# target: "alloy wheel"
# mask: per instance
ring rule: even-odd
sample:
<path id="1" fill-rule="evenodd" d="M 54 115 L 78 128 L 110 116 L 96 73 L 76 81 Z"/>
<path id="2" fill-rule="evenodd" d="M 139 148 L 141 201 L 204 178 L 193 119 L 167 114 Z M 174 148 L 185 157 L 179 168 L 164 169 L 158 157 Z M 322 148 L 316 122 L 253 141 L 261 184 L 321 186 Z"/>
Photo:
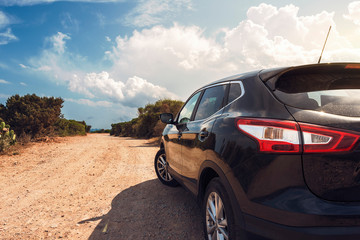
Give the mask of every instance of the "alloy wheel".
<path id="1" fill-rule="evenodd" d="M 173 179 L 169 172 L 168 171 L 168 167 L 166 160 L 166 155 L 164 154 L 162 154 L 158 157 L 157 162 L 157 170 L 159 174 L 162 179 L 163 180 L 167 182 L 171 181 Z"/>
<path id="2" fill-rule="evenodd" d="M 210 240 L 218 240 L 229 239 L 229 237 L 227 221 L 224 204 L 220 196 L 215 192 L 211 192 L 207 200 L 206 211 L 206 227 L 208 238 Z"/>

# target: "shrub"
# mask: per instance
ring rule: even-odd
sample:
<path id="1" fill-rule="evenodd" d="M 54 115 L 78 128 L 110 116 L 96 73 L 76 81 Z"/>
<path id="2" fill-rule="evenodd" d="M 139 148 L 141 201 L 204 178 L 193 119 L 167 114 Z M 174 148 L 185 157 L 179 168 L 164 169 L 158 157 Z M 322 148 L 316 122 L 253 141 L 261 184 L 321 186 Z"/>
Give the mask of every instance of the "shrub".
<path id="1" fill-rule="evenodd" d="M 85 121 L 78 121 L 78 123 L 83 124 L 85 127 L 85 132 L 88 133 L 89 133 L 91 129 L 91 125 L 87 125 Z"/>
<path id="2" fill-rule="evenodd" d="M 177 114 L 184 102 L 173 100 L 165 99 L 163 100 L 159 100 L 154 104 L 147 104 L 144 108 L 142 107 L 138 108 L 138 118 L 135 118 L 128 122 L 124 122 L 113 124 L 111 130 L 110 135 L 120 136 L 143 137 L 148 138 L 153 137 L 160 136 L 165 125 L 159 119 L 159 114 L 165 112 L 169 112 L 175 115 Z"/>
<path id="3" fill-rule="evenodd" d="M 122 125 L 121 123 L 117 123 L 115 124 L 111 124 L 111 128 L 110 135 L 119 136 L 120 136 L 121 131 L 122 129 Z"/>
<path id="4" fill-rule="evenodd" d="M 84 123 L 73 120 L 69 120 L 65 119 L 61 118 L 63 119 L 59 119 L 55 124 L 55 131 L 57 135 L 62 136 L 67 136 L 82 135 L 86 135 L 86 125 L 84 121 Z"/>
<path id="5" fill-rule="evenodd" d="M 64 102 L 62 98 L 46 97 L 39 97 L 35 94 L 22 96 L 16 95 L 7 98 L 6 105 L 0 104 L 0 122 L 5 121 L 13 126 L 13 129 L 18 136 L 22 144 L 30 141 L 34 138 L 58 135 L 63 136 L 82 135 L 86 135 L 87 132 L 90 132 L 91 126 L 87 125 L 84 121 L 67 120 L 62 117 L 61 111 L 62 105 Z M 5 128 L 9 128 L 7 125 Z"/>
<path id="6" fill-rule="evenodd" d="M 46 135 L 50 135 L 53 133 L 54 127 L 55 122 L 59 119 L 61 112 L 62 105 L 64 101 L 60 98 L 48 97 L 39 97 L 34 94 L 31 95 L 29 94 L 24 96 L 15 95 L 7 99 L 6 106 L 0 104 L 0 117 L 2 118 L 12 126 L 16 134 L 19 135 L 24 134 L 31 135 L 31 137 L 37 137 Z"/>
<path id="7" fill-rule="evenodd" d="M 97 130 L 91 132 L 93 133 L 111 133 L 111 130 L 109 129 L 99 129 Z"/>

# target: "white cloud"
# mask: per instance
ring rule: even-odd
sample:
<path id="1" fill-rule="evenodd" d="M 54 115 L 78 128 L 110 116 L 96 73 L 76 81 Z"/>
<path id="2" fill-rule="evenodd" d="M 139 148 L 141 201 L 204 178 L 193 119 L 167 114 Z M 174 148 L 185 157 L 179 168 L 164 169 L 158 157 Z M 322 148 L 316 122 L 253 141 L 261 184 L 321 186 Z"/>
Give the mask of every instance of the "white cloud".
<path id="1" fill-rule="evenodd" d="M 19 64 L 20 67 L 24 69 L 28 69 L 29 67 L 23 64 Z"/>
<path id="2" fill-rule="evenodd" d="M 192 9 L 192 4 L 191 0 L 140 0 L 138 4 L 125 18 L 125 24 L 132 26 L 141 27 L 152 26 L 163 22 L 170 19 L 175 15 L 183 11 L 184 10 L 188 10 Z"/>
<path id="3" fill-rule="evenodd" d="M 7 80 L 0 79 L 0 84 L 10 84 L 10 82 L 6 81 Z"/>
<path id="4" fill-rule="evenodd" d="M 50 66 L 46 65 L 43 65 L 39 67 L 35 70 L 39 71 L 48 72 L 52 71 L 52 68 Z M 58 75 L 56 75 L 56 78 L 58 78 Z"/>
<path id="5" fill-rule="evenodd" d="M 80 62 L 83 62 L 81 57 L 72 55 L 66 51 L 66 41 L 71 39 L 65 34 L 59 32 L 48 39 L 52 47 L 43 51 L 41 56 L 31 59 L 30 64 L 32 70 L 39 73 L 47 74 L 58 82 L 67 85 L 70 91 L 82 94 L 89 98 L 98 98 L 107 99 L 115 103 L 121 103 L 127 106 L 138 107 L 143 105 L 149 102 L 153 102 L 163 97 L 172 98 L 178 98 L 176 95 L 171 93 L 163 87 L 154 84 L 140 77 L 134 76 L 121 78 L 106 71 L 98 72 L 86 72 L 75 66 L 76 59 L 80 59 Z M 94 104 L 87 104 L 94 107 Z"/>
<path id="6" fill-rule="evenodd" d="M 107 36 L 105 36 L 105 38 L 107 42 L 111 42 L 111 38 Z"/>
<path id="7" fill-rule="evenodd" d="M 319 56 L 327 34 L 329 26 L 333 26 L 331 32 L 324 55 L 324 61 L 334 61 L 340 58 L 354 61 L 353 54 L 349 54 L 349 49 L 355 50 L 352 43 L 338 32 L 336 26 L 334 19 L 335 14 L 324 11 L 314 15 L 308 16 L 299 16 L 298 12 L 299 8 L 293 5 L 288 5 L 281 8 L 276 8 L 270 5 L 265 4 L 261 4 L 257 7 L 253 7 L 248 10 L 248 19 L 238 25 L 238 33 L 246 39 L 254 38 L 248 43 L 253 45 L 244 50 L 252 56 L 252 62 L 257 62 L 260 66 L 267 67 L 294 64 L 315 63 Z M 247 31 L 241 26 L 245 21 L 249 24 L 253 24 L 252 28 Z M 253 57 L 260 54 L 261 56 Z"/>
<path id="8" fill-rule="evenodd" d="M 9 25 L 10 24 L 10 20 L 6 14 L 4 12 L 0 11 L 0 29 L 5 27 Z"/>
<path id="9" fill-rule="evenodd" d="M 94 101 L 87 99 L 78 99 L 66 98 L 63 100 L 75 103 L 82 105 L 85 105 L 93 107 L 112 107 L 113 104 L 111 102 L 107 101 Z"/>
<path id="10" fill-rule="evenodd" d="M 117 36 L 116 41 L 116 46 L 106 54 L 114 63 L 111 73 L 115 76 L 139 76 L 174 92 L 182 97 L 186 97 L 190 93 L 187 86 L 193 89 L 218 78 L 245 71 L 264 68 L 313 63 L 317 62 L 330 24 L 332 29 L 323 58 L 323 62 L 342 60 L 343 61 L 359 61 L 359 49 L 353 48 L 354 44 L 338 32 L 334 19 L 335 13 L 323 11 L 313 15 L 303 16 L 299 15 L 299 8 L 293 5 L 289 5 L 279 8 L 266 4 L 261 4 L 248 9 L 247 18 L 231 29 L 222 29 L 222 35 L 208 37 L 204 34 L 204 30 L 196 26 L 182 26 L 176 23 L 171 27 L 157 26 L 133 32 L 132 36 Z"/>
<path id="11" fill-rule="evenodd" d="M 31 66 L 39 72 L 49 74 L 59 82 L 66 84 L 71 91 L 80 93 L 89 98 L 104 99 L 116 103 L 121 103 L 128 106 L 139 106 L 158 99 L 168 97 L 176 98 L 175 94 L 179 96 L 184 100 L 194 89 L 219 78 L 242 72 L 256 69 L 312 63 L 317 63 L 329 26 L 333 26 L 323 58 L 323 62 L 336 61 L 358 61 L 360 54 L 360 49 L 354 48 L 353 43 L 338 32 L 334 19 L 334 14 L 325 11 L 309 16 L 300 16 L 298 7 L 291 5 L 278 8 L 268 4 L 261 4 L 248 10 L 246 19 L 233 28 L 221 30 L 221 34 L 208 36 L 204 33 L 205 30 L 197 26 L 183 26 L 176 24 L 170 27 L 156 26 L 139 31 L 135 31 L 129 36 L 118 36 L 112 49 L 106 51 L 106 58 L 114 64 L 111 68 L 98 71 L 87 71 L 80 68 L 86 60 L 80 61 L 81 57 L 72 55 L 66 51 L 66 41 L 71 40 L 67 34 L 59 33 L 50 38 L 53 48 L 44 51 L 40 57 L 33 59 Z"/>
<path id="12" fill-rule="evenodd" d="M 5 45 L 12 41 L 14 41 L 18 39 L 12 32 L 11 28 L 7 27 L 10 25 L 16 23 L 16 20 L 12 17 L 6 14 L 2 11 L 0 9 L 0 45 Z M 6 30 L 3 29 L 6 28 Z"/>
<path id="13" fill-rule="evenodd" d="M 67 40 L 71 39 L 70 36 L 61 32 L 59 32 L 55 35 L 51 36 L 48 40 L 52 45 L 56 53 L 60 54 L 64 53 L 65 49 L 65 40 Z"/>
<path id="14" fill-rule="evenodd" d="M 111 74 L 119 76 L 139 76 L 182 95 L 185 84 L 192 83 L 192 87 L 199 82 L 204 81 L 209 81 L 209 76 L 216 77 L 223 74 L 221 71 L 227 68 L 227 62 L 222 58 L 225 53 L 225 49 L 218 43 L 214 39 L 205 37 L 201 28 L 194 26 L 186 27 L 176 24 L 170 28 L 166 28 L 161 26 L 156 26 L 149 29 L 145 29 L 140 32 L 135 31 L 131 37 L 116 37 L 116 45 L 108 55 L 109 59 L 113 61 L 114 65 Z"/>
<path id="15" fill-rule="evenodd" d="M 152 102 L 151 103 L 163 98 L 178 99 L 177 95 L 170 92 L 165 88 L 160 86 L 155 85 L 151 83 L 146 80 L 136 76 L 135 76 L 128 79 L 125 84 L 124 89 L 124 103 L 128 106 L 136 107 L 137 106 L 143 106 L 148 103 Z"/>
<path id="16" fill-rule="evenodd" d="M 177 98 L 176 95 L 171 93 L 163 87 L 157 86 L 151 83 L 146 80 L 136 76 L 130 78 L 124 83 L 121 81 L 112 79 L 108 72 L 104 71 L 100 73 L 88 73 L 84 76 L 74 75 L 72 79 L 68 83 L 69 88 L 71 91 L 81 93 L 91 98 L 100 97 L 105 97 L 112 100 L 112 102 L 121 103 L 127 106 L 134 107 L 142 106 L 147 103 L 152 102 L 164 97 L 171 98 Z"/>
<path id="17" fill-rule="evenodd" d="M 261 27 L 266 31 L 267 37 L 270 41 L 277 36 L 281 36 L 293 44 L 301 45 L 308 49 L 320 47 L 324 39 L 323 37 L 317 38 L 313 36 L 320 36 L 318 31 L 327 32 L 330 25 L 335 25 L 334 20 L 333 22 L 334 13 L 329 13 L 325 11 L 315 15 L 309 16 L 298 16 L 299 8 L 291 4 L 284 7 L 279 8 L 263 3 L 256 7 L 252 7 L 247 11 L 248 20 L 255 24 L 257 26 Z"/>
<path id="18" fill-rule="evenodd" d="M 25 86 L 27 86 L 27 84 L 23 82 L 20 82 L 20 85 Z"/>
<path id="19" fill-rule="evenodd" d="M 0 32 L 0 45 L 4 45 L 9 43 L 11 41 L 17 40 L 17 38 L 12 32 L 10 28 L 9 28 L 4 32 Z"/>
<path id="20" fill-rule="evenodd" d="M 96 95 L 96 93 L 107 96 L 112 99 L 116 101 L 121 101 L 124 97 L 122 90 L 124 86 L 124 83 L 116 81 L 110 77 L 107 72 L 104 71 L 98 74 L 96 73 L 88 73 L 83 76 L 74 74 L 72 79 L 69 80 L 69 89 L 74 92 L 82 93 L 89 97 L 94 98 Z"/>
<path id="21" fill-rule="evenodd" d="M 348 5 L 348 13 L 347 15 L 343 15 L 344 17 L 345 18 L 354 22 L 355 24 L 360 25 L 360 1 L 354 1 Z"/>

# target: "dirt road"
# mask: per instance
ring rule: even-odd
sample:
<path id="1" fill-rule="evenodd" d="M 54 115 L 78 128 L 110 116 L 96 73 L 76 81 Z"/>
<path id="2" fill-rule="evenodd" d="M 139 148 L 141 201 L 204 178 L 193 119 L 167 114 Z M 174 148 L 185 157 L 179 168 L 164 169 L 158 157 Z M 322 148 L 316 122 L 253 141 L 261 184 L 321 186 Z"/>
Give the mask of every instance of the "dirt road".
<path id="1" fill-rule="evenodd" d="M 162 185 L 156 178 L 153 168 L 153 160 L 158 148 L 152 145 L 146 140 L 137 140 L 129 138 L 117 138 L 102 134 L 90 134 L 85 137 L 72 137 L 59 139 L 53 142 L 41 143 L 36 143 L 20 151 L 20 154 L 11 156 L 5 155 L 0 156 L 0 239 L 203 239 L 199 207 L 197 206 L 193 197 L 181 187 L 171 188 Z"/>

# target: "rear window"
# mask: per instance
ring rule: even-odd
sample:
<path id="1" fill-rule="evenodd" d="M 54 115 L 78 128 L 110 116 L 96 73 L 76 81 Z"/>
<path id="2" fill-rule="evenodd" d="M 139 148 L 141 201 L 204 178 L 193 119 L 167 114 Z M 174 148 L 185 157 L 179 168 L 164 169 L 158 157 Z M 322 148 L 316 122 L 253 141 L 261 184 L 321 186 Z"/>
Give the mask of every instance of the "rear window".
<path id="1" fill-rule="evenodd" d="M 241 90 L 240 83 L 232 83 L 231 82 L 230 87 L 229 93 L 228 100 L 229 103 L 233 101 L 237 98 L 240 97 L 241 93 Z"/>
<path id="2" fill-rule="evenodd" d="M 284 103 L 291 106 L 304 109 L 311 110 L 352 117 L 360 117 L 360 69 L 354 68 L 348 68 L 345 65 L 335 67 L 331 66 L 314 67 L 307 69 L 299 69 L 288 72 L 283 75 L 276 81 L 274 95 Z"/>

